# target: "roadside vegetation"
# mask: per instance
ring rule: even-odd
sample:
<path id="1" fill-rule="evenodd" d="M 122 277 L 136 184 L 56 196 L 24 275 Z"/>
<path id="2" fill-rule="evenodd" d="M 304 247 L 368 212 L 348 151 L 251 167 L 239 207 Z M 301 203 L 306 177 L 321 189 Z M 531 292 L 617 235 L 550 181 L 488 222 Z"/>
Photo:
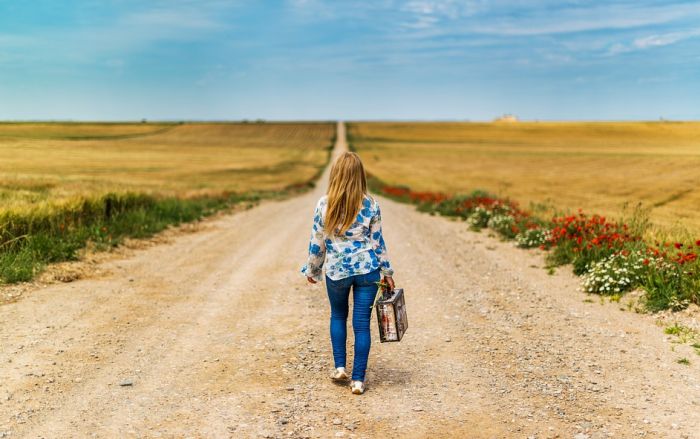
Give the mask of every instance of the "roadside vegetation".
<path id="1" fill-rule="evenodd" d="M 0 284 L 30 280 L 49 263 L 76 259 L 88 242 L 98 249 L 106 249 L 118 244 L 128 237 L 147 237 L 172 225 L 195 220 L 243 202 L 252 203 L 264 198 L 283 196 L 310 188 L 328 160 L 336 129 L 331 123 L 303 124 L 0 124 Z"/>
<path id="2" fill-rule="evenodd" d="M 474 230 L 488 228 L 505 240 L 512 240 L 521 248 L 539 248 L 547 251 L 546 258 L 550 272 L 555 267 L 571 264 L 576 275 L 582 276 L 582 289 L 587 292 L 608 296 L 616 300 L 626 292 L 636 289 L 643 290 L 643 306 L 650 311 L 685 309 L 690 304 L 700 305 L 700 240 L 693 239 L 690 234 L 653 227 L 650 218 L 650 210 L 638 206 L 613 220 L 599 213 L 591 214 L 582 209 L 570 210 L 563 206 L 558 209 L 544 208 L 535 204 L 532 209 L 525 209 L 512 199 L 482 191 L 466 193 L 444 191 L 417 190 L 407 185 L 394 183 L 397 179 L 402 182 L 417 178 L 416 173 L 423 172 L 433 153 L 413 157 L 420 166 L 415 166 L 415 171 L 402 178 L 394 171 L 381 173 L 393 163 L 391 157 L 378 155 L 378 149 L 371 147 L 365 149 L 366 138 L 358 135 L 359 130 L 353 125 L 351 131 L 354 135 L 352 144 L 368 162 L 378 166 L 368 165 L 372 190 L 400 201 L 416 204 L 420 210 L 463 219 Z M 541 191 L 567 190 L 555 181 L 551 181 Z M 503 156 L 501 167 L 509 167 L 508 158 Z M 441 173 L 435 172 L 435 179 L 445 178 Z M 391 175 L 392 183 L 385 182 L 386 175 Z M 408 145 L 407 155 L 412 156 L 413 152 Z M 468 169 L 463 175 L 469 180 Z M 381 142 L 391 142 L 385 138 Z"/>

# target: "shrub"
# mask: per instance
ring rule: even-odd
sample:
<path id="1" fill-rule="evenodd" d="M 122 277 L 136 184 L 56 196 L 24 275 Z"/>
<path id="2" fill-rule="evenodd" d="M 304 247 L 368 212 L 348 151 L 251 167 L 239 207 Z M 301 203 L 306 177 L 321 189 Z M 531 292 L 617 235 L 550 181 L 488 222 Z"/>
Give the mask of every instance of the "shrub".
<path id="1" fill-rule="evenodd" d="M 657 311 L 665 309 L 680 310 L 685 308 L 691 303 L 700 304 L 700 281 L 698 277 L 699 272 L 697 263 L 690 264 L 682 263 L 662 257 L 656 257 L 648 260 L 649 267 L 642 286 L 646 293 L 645 298 L 645 306 L 652 311 Z"/>
<path id="2" fill-rule="evenodd" d="M 515 218 L 507 214 L 494 214 L 488 221 L 487 226 L 502 236 L 506 238 L 513 239 L 516 234 Z"/>
<path id="3" fill-rule="evenodd" d="M 564 217 L 554 218 L 552 222 L 551 237 L 549 244 L 554 249 L 548 256 L 548 262 L 553 265 L 563 265 L 571 262 L 575 274 L 580 275 L 586 272 L 588 267 L 593 264 L 625 249 L 625 244 L 640 241 L 640 237 L 631 235 L 626 224 L 607 221 L 605 217 L 594 215 L 590 217 L 583 213 Z"/>
<path id="4" fill-rule="evenodd" d="M 592 263 L 587 271 L 583 276 L 582 286 L 585 292 L 608 295 L 626 292 L 638 286 L 643 276 L 644 266 L 641 256 L 637 253 L 616 253 L 602 260 Z"/>
<path id="5" fill-rule="evenodd" d="M 525 248 L 532 248 L 544 246 L 551 240 L 551 232 L 544 228 L 535 228 L 531 229 L 527 229 L 517 234 L 515 238 L 517 242 L 518 247 Z"/>
<path id="6" fill-rule="evenodd" d="M 473 211 L 474 207 L 470 205 L 471 196 L 462 195 L 464 196 L 458 196 L 447 198 L 433 205 L 433 210 L 443 216 L 455 216 L 464 218 L 468 218 Z"/>
<path id="7" fill-rule="evenodd" d="M 468 216 L 467 220 L 472 228 L 478 230 L 487 226 L 491 215 L 489 211 L 483 207 L 478 207 L 474 208 L 470 215 Z"/>

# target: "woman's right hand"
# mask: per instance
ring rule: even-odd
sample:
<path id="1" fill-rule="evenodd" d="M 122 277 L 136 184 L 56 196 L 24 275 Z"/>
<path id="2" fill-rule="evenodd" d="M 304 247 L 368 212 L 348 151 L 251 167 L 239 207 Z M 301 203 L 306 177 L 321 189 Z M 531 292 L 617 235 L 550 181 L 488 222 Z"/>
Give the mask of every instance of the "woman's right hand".
<path id="1" fill-rule="evenodd" d="M 384 276 L 384 284 L 387 285 L 387 289 L 389 292 L 393 291 L 395 287 L 395 283 L 392 277 L 390 276 Z"/>
<path id="2" fill-rule="evenodd" d="M 311 277 L 307 276 L 307 278 L 308 282 L 312 284 L 316 284 L 317 282 L 316 280 Z"/>

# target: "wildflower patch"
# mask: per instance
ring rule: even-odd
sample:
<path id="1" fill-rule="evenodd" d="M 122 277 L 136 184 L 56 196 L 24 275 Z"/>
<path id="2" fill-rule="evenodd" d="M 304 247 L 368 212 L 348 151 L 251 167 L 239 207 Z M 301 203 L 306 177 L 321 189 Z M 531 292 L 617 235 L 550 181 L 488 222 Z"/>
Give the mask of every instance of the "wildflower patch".
<path id="1" fill-rule="evenodd" d="M 388 186 L 371 176 L 370 181 L 372 189 L 397 200 L 419 205 L 422 211 L 463 218 L 473 230 L 489 228 L 505 239 L 516 241 L 518 248 L 538 248 L 547 251 L 547 261 L 550 267 L 572 264 L 575 275 L 582 276 L 582 288 L 585 292 L 606 295 L 617 295 L 638 288 L 645 292 L 643 299 L 646 308 L 651 311 L 667 309 L 680 310 L 692 303 L 700 305 L 700 263 L 697 252 L 700 248 L 700 239 L 693 242 L 649 243 L 643 239 L 646 225 L 641 221 L 633 221 L 631 226 L 624 221 L 612 220 L 600 215 L 590 215 L 580 210 L 574 214 L 545 219 L 535 217 L 512 200 L 498 198 L 480 190 L 466 195 L 448 195 L 439 193 L 413 192 L 409 188 Z"/>

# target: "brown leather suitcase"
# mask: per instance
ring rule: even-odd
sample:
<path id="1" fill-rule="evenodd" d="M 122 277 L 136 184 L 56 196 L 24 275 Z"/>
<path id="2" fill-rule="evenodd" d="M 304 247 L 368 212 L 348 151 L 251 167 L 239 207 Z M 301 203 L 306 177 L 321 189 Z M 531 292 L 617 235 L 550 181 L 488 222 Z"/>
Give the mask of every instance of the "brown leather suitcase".
<path id="1" fill-rule="evenodd" d="M 380 342 L 396 342 L 400 341 L 408 328 L 408 324 L 404 293 L 403 289 L 394 289 L 390 294 L 384 293 L 379 301 L 377 301 L 375 306 L 379 328 Z"/>

